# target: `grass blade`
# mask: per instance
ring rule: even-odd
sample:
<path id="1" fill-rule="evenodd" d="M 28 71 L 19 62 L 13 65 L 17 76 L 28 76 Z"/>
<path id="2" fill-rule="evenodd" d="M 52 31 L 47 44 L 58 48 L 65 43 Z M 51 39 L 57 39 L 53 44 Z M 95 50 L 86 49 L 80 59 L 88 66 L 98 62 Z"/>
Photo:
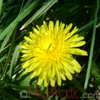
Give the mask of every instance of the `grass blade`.
<path id="1" fill-rule="evenodd" d="M 10 55 L 11 56 L 14 44 L 14 42 L 17 30 L 17 27 L 16 27 L 14 32 L 13 35 L 10 48 L 8 54 L 8 58 L 7 58 L 4 68 L 5 66 L 4 71 L 4 73 L 2 79 L 3 79 L 7 70 L 7 67 L 9 66 L 7 66 L 10 59 Z"/>
<path id="2" fill-rule="evenodd" d="M 12 31 L 9 32 L 6 36 L 1 45 L 0 51 L 2 51 L 4 47 L 9 39 L 11 35 L 14 30 L 13 28 Z"/>
<path id="3" fill-rule="evenodd" d="M 49 9 L 50 9 L 50 7 L 54 5 L 57 1 L 58 0 L 53 0 L 46 2 L 34 15 L 21 27 L 20 30 L 24 29 L 27 25 L 29 25 L 32 21 L 38 17 L 38 18 L 42 15 Z"/>
<path id="4" fill-rule="evenodd" d="M 97 0 L 97 8 L 95 14 L 95 19 L 94 17 L 95 22 L 94 20 L 93 32 L 91 45 L 89 57 L 88 65 L 86 77 L 85 81 L 83 94 L 85 93 L 88 85 L 90 73 L 91 69 L 92 61 L 93 53 L 95 40 L 96 33 L 96 29 L 97 17 L 98 12 L 99 8 L 99 0 Z M 83 95 L 82 98 L 81 100 L 85 100 L 84 99 Z"/>
<path id="5" fill-rule="evenodd" d="M 23 12 L 9 25 L 0 35 L 0 40 L 2 40 L 7 33 L 8 35 L 8 31 L 9 32 L 14 28 L 15 28 L 17 24 L 29 14 L 37 5 L 38 7 L 38 4 L 43 0 L 37 0 L 32 4 Z"/>
<path id="6" fill-rule="evenodd" d="M 10 71 L 9 75 L 11 79 L 12 77 L 12 73 L 13 69 L 17 62 L 19 55 L 19 51 L 17 50 L 21 47 L 18 45 L 15 49 L 11 62 L 10 68 L 9 72 Z"/>
<path id="7" fill-rule="evenodd" d="M 3 2 L 3 0 L 0 0 L 0 17 L 1 15 L 2 8 Z"/>
<path id="8" fill-rule="evenodd" d="M 93 26 L 95 20 L 92 20 L 92 21 L 80 28 L 77 32 L 78 33 L 88 28 Z M 99 22 L 100 18 L 100 16 L 98 19 Z"/>

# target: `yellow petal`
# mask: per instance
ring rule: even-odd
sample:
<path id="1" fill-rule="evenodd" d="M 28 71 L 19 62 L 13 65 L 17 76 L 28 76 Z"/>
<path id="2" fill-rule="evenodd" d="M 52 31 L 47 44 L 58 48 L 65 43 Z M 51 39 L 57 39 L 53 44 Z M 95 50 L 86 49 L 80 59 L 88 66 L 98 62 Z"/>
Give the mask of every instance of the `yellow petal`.
<path id="1" fill-rule="evenodd" d="M 73 74 L 75 73 L 73 68 L 70 64 L 66 63 L 63 63 L 65 68 L 66 68 L 67 71 Z"/>
<path id="2" fill-rule="evenodd" d="M 65 32 L 66 34 L 64 35 L 68 35 L 67 34 L 70 30 L 71 29 L 73 24 L 72 23 L 70 24 L 67 26 L 66 25 Z"/>
<path id="3" fill-rule="evenodd" d="M 31 79 L 35 77 L 36 75 L 36 70 L 35 73 L 34 71 L 30 77 Z"/>
<path id="4" fill-rule="evenodd" d="M 30 44 L 33 44 L 33 42 L 29 37 L 25 36 L 24 35 L 24 39 Z"/>
<path id="5" fill-rule="evenodd" d="M 75 26 L 73 30 L 72 30 L 70 34 L 71 34 L 71 37 L 74 33 L 75 35 L 75 32 L 79 31 L 78 30 L 76 26 Z"/>
<path id="6" fill-rule="evenodd" d="M 52 69 L 51 77 L 55 77 L 55 66 L 53 66 Z"/>
<path id="7" fill-rule="evenodd" d="M 25 68 L 29 66 L 30 64 L 30 60 L 27 61 L 21 64 L 22 67 Z"/>
<path id="8" fill-rule="evenodd" d="M 49 21 L 49 31 L 52 32 L 54 28 L 54 24 L 53 21 Z M 51 33 L 50 32 L 50 34 L 51 34 Z"/>
<path id="9" fill-rule="evenodd" d="M 39 34 L 39 30 L 37 30 L 37 29 L 33 27 L 33 32 L 34 30 L 35 34 Z"/>
<path id="10" fill-rule="evenodd" d="M 37 76 L 41 73 L 42 69 L 43 68 L 38 68 L 36 71 L 36 76 Z M 41 65 L 40 64 L 40 66 L 41 66 Z"/>
<path id="11" fill-rule="evenodd" d="M 55 85 L 55 78 L 51 78 L 51 86 L 54 87 Z"/>
<path id="12" fill-rule="evenodd" d="M 30 56 L 26 54 L 26 55 L 21 56 L 24 57 L 20 60 L 22 61 L 25 61 L 30 59 L 32 57 Z"/>
<path id="13" fill-rule="evenodd" d="M 59 21 L 57 19 L 54 29 L 54 33 L 57 34 L 59 29 Z"/>
<path id="14" fill-rule="evenodd" d="M 44 80 L 44 86 L 47 87 L 49 83 L 49 79 L 47 74 Z"/>
<path id="15" fill-rule="evenodd" d="M 72 68 L 78 73 L 80 73 L 81 69 L 79 69 L 75 66 Z"/>
<path id="16" fill-rule="evenodd" d="M 23 53 L 28 53 L 30 51 L 23 49 L 22 49 L 17 50 Z"/>
<path id="17" fill-rule="evenodd" d="M 69 36 L 71 35 L 69 34 L 65 37 L 65 41 L 67 39 L 69 40 L 66 41 L 66 45 L 70 44 L 73 40 L 74 39 L 78 37 L 78 34 L 76 34 L 68 39 Z"/>
<path id="18" fill-rule="evenodd" d="M 68 31 L 67 26 L 68 28 L 67 24 L 63 32 L 64 36 L 67 34 Z"/>
<path id="19" fill-rule="evenodd" d="M 58 72 L 58 69 L 56 69 L 56 73 L 57 83 L 60 87 L 61 85 L 61 78 Z"/>
<path id="20" fill-rule="evenodd" d="M 46 31 L 48 31 L 48 27 L 46 22 L 44 21 L 43 20 L 43 24 Z"/>
<path id="21" fill-rule="evenodd" d="M 74 48 L 70 49 L 68 49 L 67 52 L 73 54 L 78 55 L 87 56 L 88 55 L 86 51 L 80 49 Z"/>
<path id="22" fill-rule="evenodd" d="M 65 24 L 64 25 L 61 21 L 60 23 L 59 32 L 59 34 L 63 34 L 60 32 L 63 32 Z"/>
<path id="23" fill-rule="evenodd" d="M 70 47 L 79 47 L 84 45 L 85 44 L 87 43 L 85 41 L 81 41 L 73 44 L 70 44 Z"/>
<path id="24" fill-rule="evenodd" d="M 75 32 L 79 29 L 76 29 L 76 26 L 71 32 L 67 34 L 65 38 L 66 40 L 70 38 L 74 33 L 75 35 Z"/>
<path id="25" fill-rule="evenodd" d="M 64 68 L 65 70 L 65 74 L 68 79 L 71 80 L 73 79 L 71 74 Z"/>
<path id="26" fill-rule="evenodd" d="M 43 69 L 43 72 L 40 73 L 38 81 L 38 85 L 41 85 L 47 74 L 47 70 L 46 73 Z"/>
<path id="27" fill-rule="evenodd" d="M 36 26 L 39 31 L 40 28 L 37 24 Z"/>
<path id="28" fill-rule="evenodd" d="M 59 70 L 60 77 L 64 80 L 66 80 L 66 78 L 63 71 L 61 70 Z"/>
<path id="29" fill-rule="evenodd" d="M 47 74 L 47 71 L 45 71 L 43 70 L 40 75 L 41 75 L 41 76 L 44 80 Z"/>
<path id="30" fill-rule="evenodd" d="M 39 74 L 39 76 L 37 84 L 40 85 L 42 84 L 43 80 L 43 79 Z"/>
<path id="31" fill-rule="evenodd" d="M 74 66 L 74 69 L 76 72 L 80 72 L 81 70 L 81 66 L 74 58 L 72 62 Z"/>
<path id="32" fill-rule="evenodd" d="M 36 37 L 31 31 L 29 35 L 31 39 L 35 42 L 36 38 Z"/>
<path id="33" fill-rule="evenodd" d="M 51 69 L 49 69 L 48 72 L 48 76 L 50 79 L 51 75 Z"/>
<path id="34" fill-rule="evenodd" d="M 81 70 L 81 65 L 74 59 L 72 60 L 68 60 L 68 62 L 72 67 L 73 65 L 73 69 L 77 72 L 79 73 Z"/>
<path id="35" fill-rule="evenodd" d="M 24 49 L 28 49 L 28 48 L 25 44 L 21 43 L 20 42 L 20 47 Z"/>
<path id="36" fill-rule="evenodd" d="M 71 41 L 80 41 L 84 39 L 84 37 L 82 36 L 75 38 Z"/>
<path id="37" fill-rule="evenodd" d="M 38 63 L 34 63 L 34 65 L 31 65 L 27 70 L 27 72 L 31 72 L 32 71 L 39 65 L 40 65 L 39 61 Z"/>
<path id="38" fill-rule="evenodd" d="M 62 59 L 61 64 L 62 62 L 64 69 L 65 67 L 67 71 L 73 74 L 75 73 L 73 67 L 69 64 L 67 59 L 63 58 Z"/>
<path id="39" fill-rule="evenodd" d="M 61 61 L 57 61 L 57 69 L 59 70 L 63 69 L 63 65 L 62 65 Z"/>

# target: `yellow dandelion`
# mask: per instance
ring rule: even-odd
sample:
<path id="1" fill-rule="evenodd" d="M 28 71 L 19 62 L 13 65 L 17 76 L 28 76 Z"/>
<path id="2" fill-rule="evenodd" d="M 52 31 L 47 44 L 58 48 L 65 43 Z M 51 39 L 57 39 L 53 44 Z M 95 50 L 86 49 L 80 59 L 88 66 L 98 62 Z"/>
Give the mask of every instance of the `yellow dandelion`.
<path id="1" fill-rule="evenodd" d="M 81 67 L 79 63 L 72 57 L 72 54 L 78 55 L 87 56 L 87 52 L 76 47 L 84 46 L 83 45 L 87 42 L 83 41 L 81 41 L 85 38 L 82 36 L 79 37 L 77 33 L 76 35 L 75 32 L 78 30 L 77 27 L 73 27 L 75 28 L 71 31 L 70 31 L 72 27 L 72 23 L 68 25 L 68 26 L 61 22 L 59 23 L 58 19 L 54 25 L 53 21 L 49 21 L 49 22 L 48 26 L 47 24 L 44 20 L 42 25 L 40 27 L 37 25 L 35 26 L 38 28 L 33 28 L 33 32 L 30 32 L 29 37 L 25 36 L 24 38 L 26 41 L 25 43 L 21 43 L 21 48 L 23 48 L 19 51 L 23 53 L 21 61 L 25 61 L 22 64 L 22 68 L 25 68 L 24 74 L 28 72 L 32 72 L 30 79 L 31 77 L 31 79 L 35 77 L 36 76 L 38 76 L 38 80 L 37 84 L 40 85 L 44 82 L 44 86 L 47 87 L 50 81 L 51 86 L 55 86 L 56 81 L 59 86 L 61 86 L 61 81 L 63 80 L 61 79 L 66 80 L 66 76 L 69 80 L 72 80 L 73 79 L 72 74 L 76 73 L 75 72 L 79 73 L 81 71 Z"/>

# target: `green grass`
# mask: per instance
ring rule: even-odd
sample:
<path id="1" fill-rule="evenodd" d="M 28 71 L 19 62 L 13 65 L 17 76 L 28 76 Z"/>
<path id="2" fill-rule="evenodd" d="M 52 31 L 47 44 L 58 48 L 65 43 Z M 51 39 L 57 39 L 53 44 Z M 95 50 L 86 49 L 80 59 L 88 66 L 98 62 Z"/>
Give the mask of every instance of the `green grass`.
<path id="1" fill-rule="evenodd" d="M 21 48 L 19 44 L 24 40 L 23 38 L 24 36 L 28 36 L 30 31 L 33 29 L 31 28 L 37 25 L 41 26 L 44 19 L 47 23 L 50 20 L 54 21 L 58 20 L 66 24 L 73 23 L 73 25 L 78 27 L 80 29 L 76 32 L 81 36 L 84 36 L 87 43 L 81 48 L 85 50 L 88 52 L 88 57 L 75 56 L 78 61 L 81 65 L 82 69 L 81 73 L 77 74 L 74 75 L 74 79 L 71 81 L 67 80 L 62 82 L 64 85 L 60 86 L 60 87 L 56 85 L 55 88 L 60 91 L 63 90 L 69 91 L 72 87 L 76 92 L 78 89 L 77 95 L 78 97 L 82 97 L 86 91 L 86 93 L 96 94 L 99 90 L 100 91 L 100 56 L 100 33 L 100 4 L 99 0 L 91 0 L 93 1 L 85 0 L 33 0 L 0 0 L 0 100 L 23 100 L 20 96 L 20 92 L 24 89 L 28 93 L 30 92 L 30 97 L 25 98 L 25 100 L 38 100 L 41 98 L 37 97 L 36 93 L 32 94 L 35 90 L 37 87 L 37 90 L 45 91 L 48 90 L 43 85 L 39 86 L 36 85 L 37 81 L 37 78 L 32 79 L 32 80 L 29 78 L 31 74 L 27 74 L 23 75 L 23 70 L 25 69 L 22 69 L 21 64 L 20 57 L 21 59 L 21 53 L 17 50 Z M 52 98 L 52 93 L 49 93 L 45 92 L 45 94 L 48 98 L 44 97 L 43 93 L 41 96 L 42 96 L 41 100 L 61 100 L 61 98 L 58 92 L 58 95 L 53 95 L 53 97 Z M 67 97 L 68 98 L 63 98 L 63 100 L 67 100 L 72 99 L 79 100 L 79 98 L 71 98 Z M 93 100 L 93 98 L 91 99 L 86 95 L 89 98 L 80 98 L 80 100 Z M 94 98 L 94 100 L 98 100 L 100 99 L 100 95 Z M 52 88 L 50 86 L 48 88 L 51 92 Z M 64 97 L 65 96 L 64 92 L 62 92 L 62 96 Z M 71 96 L 71 93 L 69 93 L 69 96 Z M 30 87 L 31 91 L 31 93 L 29 90 Z"/>

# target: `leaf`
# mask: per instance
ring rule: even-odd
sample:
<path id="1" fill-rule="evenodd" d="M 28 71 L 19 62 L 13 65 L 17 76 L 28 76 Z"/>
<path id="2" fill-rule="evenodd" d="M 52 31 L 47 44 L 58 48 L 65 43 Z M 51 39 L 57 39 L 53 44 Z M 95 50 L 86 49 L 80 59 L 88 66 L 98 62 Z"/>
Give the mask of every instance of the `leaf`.
<path id="1" fill-rule="evenodd" d="M 0 63 L 5 59 L 7 55 L 5 55 L 1 58 L 0 59 Z"/>
<path id="2" fill-rule="evenodd" d="M 9 32 L 8 33 L 4 39 L 1 45 L 0 52 L 1 52 L 8 41 L 14 29 L 13 29 Z"/>
<path id="3" fill-rule="evenodd" d="M 34 20 L 37 18 L 38 18 L 44 14 L 49 8 L 50 10 L 50 6 L 51 7 L 58 1 L 56 0 L 50 0 L 44 4 L 32 17 L 19 29 L 22 30 L 23 29 L 28 25 Z"/>
<path id="4" fill-rule="evenodd" d="M 92 64 L 91 73 L 93 76 L 93 77 L 98 78 L 100 79 L 100 73 L 99 75 L 100 72 L 95 62 L 93 60 Z"/>
<path id="5" fill-rule="evenodd" d="M 10 72 L 9 75 L 11 79 L 12 77 L 13 70 L 18 60 L 19 55 L 19 51 L 17 50 L 21 47 L 20 46 L 19 44 L 15 49 L 11 62 L 10 68 Z"/>
<path id="6" fill-rule="evenodd" d="M 17 24 L 23 19 L 34 9 L 36 9 L 34 8 L 38 6 L 38 4 L 43 0 L 37 0 L 33 2 L 28 8 L 23 11 L 25 12 L 23 12 L 10 24 L 0 35 L 0 40 L 2 40 L 7 33 L 8 35 L 8 31 L 9 32 L 16 27 Z"/>
<path id="7" fill-rule="evenodd" d="M 3 2 L 3 0 L 0 0 L 0 17 L 1 15 L 2 8 Z"/>
<path id="8" fill-rule="evenodd" d="M 25 78 L 21 81 L 20 82 L 20 86 L 29 86 L 29 83 L 31 79 L 30 78 L 31 75 L 30 74 L 26 76 L 25 74 Z"/>
<path id="9" fill-rule="evenodd" d="M 94 84 L 95 82 L 94 87 L 98 87 L 99 89 L 100 85 L 100 72 L 98 67 L 96 63 L 93 61 L 92 64 L 91 73 L 93 77 L 94 81 L 93 82 Z"/>

